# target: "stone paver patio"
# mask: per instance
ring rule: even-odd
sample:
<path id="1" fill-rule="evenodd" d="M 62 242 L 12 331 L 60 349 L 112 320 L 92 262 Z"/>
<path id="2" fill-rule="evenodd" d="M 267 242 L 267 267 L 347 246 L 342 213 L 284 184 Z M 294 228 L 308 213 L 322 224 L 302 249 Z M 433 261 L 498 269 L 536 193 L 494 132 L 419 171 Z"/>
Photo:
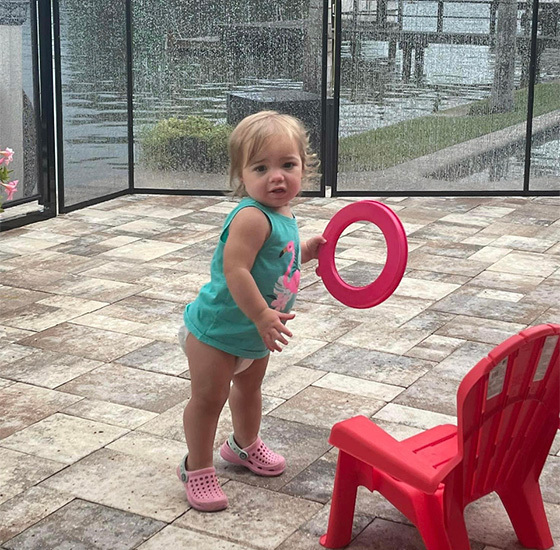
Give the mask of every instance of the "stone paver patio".
<path id="1" fill-rule="evenodd" d="M 0 235 L 0 548 L 14 550 L 82 549 L 319 550 L 318 536 L 325 531 L 337 453 L 326 443 L 332 423 L 359 413 L 370 416 L 399 440 L 440 423 L 455 421 L 455 391 L 464 374 L 495 345 L 529 325 L 560 321 L 560 198 L 402 198 L 380 199 L 396 211 L 408 232 L 410 253 L 406 276 L 393 296 L 372 310 L 352 310 L 332 299 L 316 275 L 312 263 L 304 267 L 295 319 L 289 324 L 295 335 L 287 349 L 273 357 L 264 384 L 263 435 L 273 448 L 285 455 L 289 466 L 281 478 L 257 478 L 216 458 L 216 466 L 230 500 L 230 508 L 214 515 L 190 510 L 174 469 L 186 450 L 182 429 L 182 410 L 191 390 L 186 360 L 175 340 L 184 305 L 207 279 L 211 255 L 223 219 L 233 204 L 225 198 L 141 196 L 117 199 Z M 352 550 L 423 550 L 417 531 L 382 498 L 365 490 L 359 493 Z M 349 283 L 368 284 L 380 271 L 385 252 L 380 233 L 372 224 L 353 224 L 337 245 L 337 266 Z M 492 495 L 469 506 L 466 517 L 473 550 L 521 549 L 500 503 Z M 556 547 L 560 549 L 560 441 L 557 437 L 540 479 Z M 295 208 L 303 239 L 322 231 L 333 214 L 351 199 L 301 199 Z M 217 446 L 231 430 L 227 408 L 219 424 Z"/>

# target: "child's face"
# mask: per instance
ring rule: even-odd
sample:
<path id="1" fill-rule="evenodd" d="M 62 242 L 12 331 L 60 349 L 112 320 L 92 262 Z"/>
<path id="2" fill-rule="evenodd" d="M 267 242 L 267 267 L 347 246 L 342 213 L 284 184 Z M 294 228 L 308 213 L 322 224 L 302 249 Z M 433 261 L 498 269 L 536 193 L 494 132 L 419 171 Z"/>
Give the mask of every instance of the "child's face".
<path id="1" fill-rule="evenodd" d="M 282 138 L 278 141 L 270 140 L 265 145 L 253 158 L 248 160 L 248 164 L 242 169 L 241 180 L 249 196 L 264 205 L 279 210 L 283 213 L 289 213 L 289 202 L 300 192 L 303 172 L 302 160 L 296 143 L 288 138 Z"/>

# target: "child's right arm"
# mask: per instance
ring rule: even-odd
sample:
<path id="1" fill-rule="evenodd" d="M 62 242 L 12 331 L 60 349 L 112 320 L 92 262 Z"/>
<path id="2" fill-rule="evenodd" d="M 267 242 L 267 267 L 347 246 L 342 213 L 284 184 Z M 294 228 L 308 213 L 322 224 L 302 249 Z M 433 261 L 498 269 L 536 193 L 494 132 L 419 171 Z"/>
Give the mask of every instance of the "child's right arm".
<path id="1" fill-rule="evenodd" d="M 270 308 L 260 292 L 251 274 L 251 270 L 257 255 L 270 233 L 270 225 L 265 215 L 258 208 L 247 207 L 238 212 L 229 226 L 229 234 L 224 249 L 224 273 L 228 287 L 235 301 L 244 314 L 255 323 L 256 327 L 266 346 L 271 351 L 282 351 L 278 341 L 284 344 L 288 343 L 284 335 L 291 337 L 292 333 L 287 329 L 283 322 L 294 318 L 294 314 L 282 313 Z"/>

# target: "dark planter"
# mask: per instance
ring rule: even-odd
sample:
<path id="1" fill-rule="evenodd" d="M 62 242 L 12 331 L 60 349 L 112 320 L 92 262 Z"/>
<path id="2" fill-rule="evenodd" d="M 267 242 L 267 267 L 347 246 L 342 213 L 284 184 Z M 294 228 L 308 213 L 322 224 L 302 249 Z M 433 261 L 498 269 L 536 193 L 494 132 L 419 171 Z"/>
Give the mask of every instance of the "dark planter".
<path id="1" fill-rule="evenodd" d="M 302 121 L 309 133 L 310 141 L 312 149 L 318 152 L 320 147 L 321 117 L 321 95 L 293 89 L 268 89 L 263 91 L 249 92 L 228 92 L 227 97 L 227 120 L 228 124 L 234 125 L 247 116 L 263 110 L 273 110 L 277 112 L 294 116 Z"/>
<path id="2" fill-rule="evenodd" d="M 21 25 L 27 20 L 29 8 L 30 0 L 0 0 L 0 25 L 16 26 Z"/>

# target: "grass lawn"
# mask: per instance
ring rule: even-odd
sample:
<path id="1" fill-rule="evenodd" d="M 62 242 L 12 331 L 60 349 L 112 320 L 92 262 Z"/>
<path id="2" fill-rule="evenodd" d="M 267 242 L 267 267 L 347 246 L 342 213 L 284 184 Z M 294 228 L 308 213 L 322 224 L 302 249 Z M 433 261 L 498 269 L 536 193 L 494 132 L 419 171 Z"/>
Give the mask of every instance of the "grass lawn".
<path id="1" fill-rule="evenodd" d="M 439 150 L 516 124 L 526 120 L 527 106 L 527 88 L 515 90 L 515 106 L 513 111 L 501 114 L 489 114 L 489 99 L 472 104 L 468 114 L 453 115 L 454 109 L 441 112 L 437 115 L 426 116 L 340 139 L 339 147 L 339 170 L 344 171 L 365 171 L 376 170 L 392 166 Z M 534 117 L 560 108 L 560 80 L 550 83 L 536 84 L 535 89 Z"/>

